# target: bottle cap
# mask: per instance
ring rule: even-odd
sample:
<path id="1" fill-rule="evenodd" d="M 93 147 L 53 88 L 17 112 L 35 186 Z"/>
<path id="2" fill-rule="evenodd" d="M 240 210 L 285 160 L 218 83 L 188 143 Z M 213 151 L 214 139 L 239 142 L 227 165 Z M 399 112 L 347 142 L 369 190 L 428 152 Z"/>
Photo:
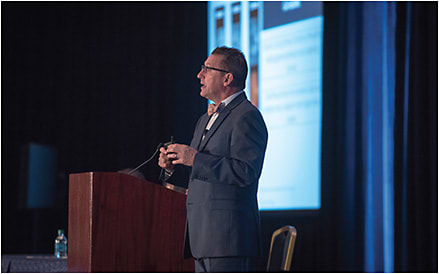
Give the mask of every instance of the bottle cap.
<path id="1" fill-rule="evenodd" d="M 62 229 L 58 229 L 58 235 L 60 235 L 64 234 L 64 230 Z"/>

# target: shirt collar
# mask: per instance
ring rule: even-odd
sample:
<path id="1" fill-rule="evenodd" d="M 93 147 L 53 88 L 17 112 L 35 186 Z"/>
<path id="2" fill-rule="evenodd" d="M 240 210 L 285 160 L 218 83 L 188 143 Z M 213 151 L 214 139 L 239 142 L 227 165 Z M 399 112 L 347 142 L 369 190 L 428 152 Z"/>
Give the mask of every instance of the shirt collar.
<path id="1" fill-rule="evenodd" d="M 242 93 L 245 91 L 243 90 L 240 91 L 235 93 L 231 95 L 222 101 L 221 103 L 224 103 L 224 107 L 226 106 L 234 99 Z"/>

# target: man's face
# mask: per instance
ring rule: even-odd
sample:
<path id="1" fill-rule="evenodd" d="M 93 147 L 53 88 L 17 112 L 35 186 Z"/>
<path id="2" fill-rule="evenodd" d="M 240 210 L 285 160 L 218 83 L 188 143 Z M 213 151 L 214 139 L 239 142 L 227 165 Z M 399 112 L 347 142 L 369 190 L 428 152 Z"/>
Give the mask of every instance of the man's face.
<path id="1" fill-rule="evenodd" d="M 223 72 L 206 68 L 208 69 L 202 70 L 198 73 L 197 78 L 200 79 L 201 86 L 201 90 L 200 95 L 205 98 L 209 99 L 217 103 L 220 101 L 222 91 L 224 87 L 225 73 Z M 224 56 L 212 54 L 214 55 L 210 55 L 204 63 L 204 66 L 209 67 L 225 70 L 227 70 L 221 66 L 221 62 Z"/>

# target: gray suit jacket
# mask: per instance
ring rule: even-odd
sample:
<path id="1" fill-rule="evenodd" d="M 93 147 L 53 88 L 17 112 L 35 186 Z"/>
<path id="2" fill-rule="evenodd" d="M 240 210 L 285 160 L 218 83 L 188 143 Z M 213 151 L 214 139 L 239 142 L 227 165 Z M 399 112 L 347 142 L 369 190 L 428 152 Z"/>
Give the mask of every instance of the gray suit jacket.
<path id="1" fill-rule="evenodd" d="M 258 181 L 261 173 L 268 137 L 267 129 L 259 110 L 251 104 L 243 93 L 237 97 L 223 109 L 203 140 L 202 136 L 210 117 L 205 113 L 198 121 L 191 144 L 198 152 L 195 157 L 188 184 L 186 237 L 185 242 L 185 257 L 192 256 L 197 258 L 235 256 L 257 256 L 262 254 L 261 245 L 260 224 L 257 197 Z"/>

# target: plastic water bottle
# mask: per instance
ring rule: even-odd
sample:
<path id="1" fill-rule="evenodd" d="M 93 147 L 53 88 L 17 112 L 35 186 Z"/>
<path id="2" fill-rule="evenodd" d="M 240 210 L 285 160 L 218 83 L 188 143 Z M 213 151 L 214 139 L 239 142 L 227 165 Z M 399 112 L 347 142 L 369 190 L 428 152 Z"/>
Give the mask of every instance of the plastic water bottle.
<path id="1" fill-rule="evenodd" d="M 58 258 L 67 258 L 67 239 L 65 235 L 64 236 L 64 232 L 62 229 L 58 229 L 58 235 L 55 240 L 55 256 Z"/>

